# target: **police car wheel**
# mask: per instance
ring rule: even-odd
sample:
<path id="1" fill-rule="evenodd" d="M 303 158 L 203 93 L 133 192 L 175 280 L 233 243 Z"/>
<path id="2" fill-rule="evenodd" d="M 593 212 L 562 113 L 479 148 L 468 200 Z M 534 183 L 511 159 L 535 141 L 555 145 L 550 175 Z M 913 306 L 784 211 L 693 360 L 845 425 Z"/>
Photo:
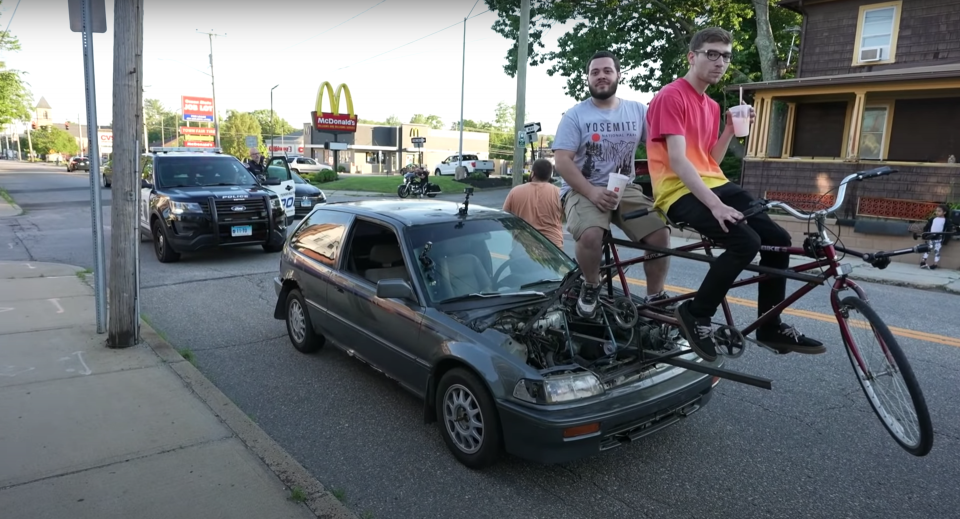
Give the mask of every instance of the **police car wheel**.
<path id="1" fill-rule="evenodd" d="M 159 262 L 164 263 L 168 263 L 177 262 L 180 258 L 180 253 L 173 250 L 168 241 L 162 225 L 159 220 L 155 220 L 152 227 L 152 231 L 155 254 Z"/>

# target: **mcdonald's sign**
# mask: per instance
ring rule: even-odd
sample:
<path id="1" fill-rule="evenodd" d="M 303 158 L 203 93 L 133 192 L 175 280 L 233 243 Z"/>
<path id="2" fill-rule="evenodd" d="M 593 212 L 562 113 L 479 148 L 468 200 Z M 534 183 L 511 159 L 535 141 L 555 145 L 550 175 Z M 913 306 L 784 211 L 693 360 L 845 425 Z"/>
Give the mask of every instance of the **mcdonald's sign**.
<path id="1" fill-rule="evenodd" d="M 335 91 L 330 83 L 325 81 L 321 84 L 316 97 L 315 110 L 311 113 L 314 126 L 318 131 L 336 133 L 356 133 L 358 118 L 354 112 L 352 97 L 349 89 L 346 84 L 340 84 Z M 347 114 L 341 114 L 339 109 L 341 92 L 345 95 Z M 324 91 L 326 91 L 330 106 L 330 112 L 324 112 L 322 108 Z"/>
<path id="2" fill-rule="evenodd" d="M 416 137 L 420 137 L 420 133 L 419 129 L 420 128 L 414 127 L 410 129 L 409 133 L 409 137 L 413 138 Z"/>

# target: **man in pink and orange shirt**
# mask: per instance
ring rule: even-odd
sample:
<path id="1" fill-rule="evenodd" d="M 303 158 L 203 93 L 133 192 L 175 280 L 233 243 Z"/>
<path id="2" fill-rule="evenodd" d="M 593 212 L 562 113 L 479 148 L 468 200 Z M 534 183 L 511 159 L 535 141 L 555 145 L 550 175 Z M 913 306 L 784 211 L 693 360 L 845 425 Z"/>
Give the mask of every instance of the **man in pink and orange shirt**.
<path id="1" fill-rule="evenodd" d="M 728 67 L 732 54 L 732 35 L 722 28 L 707 28 L 696 33 L 691 40 L 687 57 L 690 67 L 686 75 L 664 87 L 651 101 L 646 117 L 648 125 L 647 148 L 655 207 L 674 222 L 683 222 L 705 236 L 718 242 L 725 250 L 712 264 L 699 289 L 696 297 L 679 305 L 675 312 L 682 333 L 698 356 L 711 361 L 717 358 L 711 320 L 723 299 L 744 268 L 760 253 L 760 265 L 781 269 L 789 268 L 789 254 L 759 250 L 761 245 L 790 246 L 790 234 L 762 212 L 745 220 L 742 213 L 755 201 L 752 196 L 737 185 L 728 181 L 719 166 L 734 135 L 730 111 L 726 113 L 725 126 L 720 133 L 720 106 L 704 92 L 707 88 L 720 82 Z M 805 336 L 776 317 L 756 331 L 756 341 L 782 353 L 793 352 L 813 354 L 826 352 L 822 343 Z M 786 279 L 774 277 L 758 284 L 758 316 L 763 315 L 785 299 Z"/>

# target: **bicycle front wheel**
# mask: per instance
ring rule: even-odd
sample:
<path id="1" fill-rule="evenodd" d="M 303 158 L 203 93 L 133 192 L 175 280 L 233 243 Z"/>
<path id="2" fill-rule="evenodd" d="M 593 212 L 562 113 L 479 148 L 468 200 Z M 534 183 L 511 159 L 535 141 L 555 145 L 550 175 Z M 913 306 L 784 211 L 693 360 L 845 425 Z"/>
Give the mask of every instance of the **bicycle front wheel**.
<path id="1" fill-rule="evenodd" d="M 933 427 L 924 397 L 906 357 L 893 334 L 870 305 L 857 296 L 849 296 L 840 301 L 841 314 L 840 327 L 849 358 L 859 383 L 873 409 L 886 429 L 903 449 L 916 456 L 924 456 L 931 451 L 933 443 Z"/>

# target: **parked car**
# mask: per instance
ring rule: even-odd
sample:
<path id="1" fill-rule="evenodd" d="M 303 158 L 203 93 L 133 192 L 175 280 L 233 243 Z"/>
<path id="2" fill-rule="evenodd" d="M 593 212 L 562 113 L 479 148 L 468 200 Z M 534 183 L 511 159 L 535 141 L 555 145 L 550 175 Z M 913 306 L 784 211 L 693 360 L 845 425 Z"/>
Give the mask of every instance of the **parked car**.
<path id="1" fill-rule="evenodd" d="M 333 169 L 326 165 L 318 162 L 314 159 L 309 157 L 287 157 L 286 159 L 291 170 L 295 173 L 315 173 L 325 169 Z"/>
<path id="2" fill-rule="evenodd" d="M 66 170 L 69 172 L 80 170 L 85 171 L 89 171 L 90 165 L 89 158 L 80 156 L 76 157 L 73 157 L 67 162 L 66 166 Z"/>
<path id="3" fill-rule="evenodd" d="M 311 212 L 314 206 L 327 202 L 323 191 L 305 180 L 295 172 L 291 172 L 294 181 L 295 193 L 295 218 L 302 218 Z"/>
<path id="4" fill-rule="evenodd" d="M 636 343 L 666 351 L 674 350 L 683 339 L 664 338 L 660 327 L 642 319 L 618 332 L 618 344 L 625 345 L 616 358 L 604 357 L 612 344 L 596 324 L 584 321 L 572 310 L 576 297 L 554 299 L 562 279 L 576 267 L 574 261 L 526 222 L 501 210 L 434 200 L 371 200 L 319 205 L 291 232 L 281 253 L 274 318 L 285 321 L 292 345 L 302 353 L 314 353 L 328 342 L 368 364 L 424 400 L 424 420 L 436 423 L 452 455 L 466 466 L 478 468 L 494 464 L 502 450 L 527 459 L 545 463 L 564 462 L 599 453 L 672 425 L 706 405 L 719 378 L 667 365 L 639 362 Z M 704 362 L 692 352 L 682 357 L 692 362 Z M 520 329 L 536 318 L 529 330 Z M 723 361 L 705 364 L 718 368 Z"/>

